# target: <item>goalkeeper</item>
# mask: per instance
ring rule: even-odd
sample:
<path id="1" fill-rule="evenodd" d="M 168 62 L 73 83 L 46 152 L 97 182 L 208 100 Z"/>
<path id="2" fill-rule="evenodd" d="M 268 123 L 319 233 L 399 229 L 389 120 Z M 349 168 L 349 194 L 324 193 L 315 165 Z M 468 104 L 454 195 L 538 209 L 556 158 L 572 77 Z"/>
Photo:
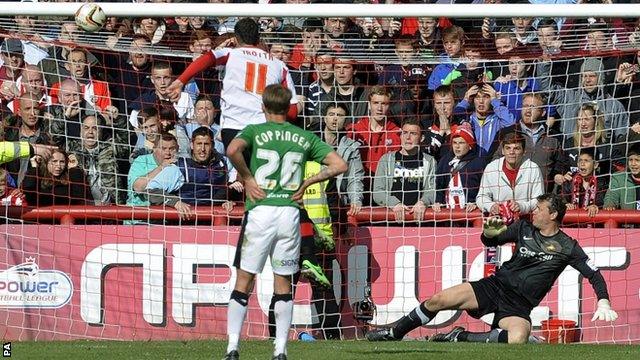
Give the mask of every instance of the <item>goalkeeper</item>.
<path id="1" fill-rule="evenodd" d="M 489 218 L 485 223 L 481 240 L 487 246 L 496 246 L 512 242 L 516 242 L 516 250 L 511 260 L 507 262 L 492 276 L 477 281 L 465 283 L 443 290 L 421 304 L 407 315 L 401 318 L 392 329 L 379 329 L 369 332 L 366 336 L 369 341 L 400 340 L 410 331 L 428 323 L 442 310 L 465 310 L 472 316 L 478 318 L 486 314 L 495 313 L 491 331 L 480 333 L 467 332 L 463 327 L 456 327 L 448 333 L 437 334 L 431 337 L 429 341 L 452 341 L 518 343 L 527 343 L 530 334 L 531 326 L 530 312 L 543 298 L 549 291 L 558 277 L 568 264 L 589 280 L 598 298 L 598 308 L 591 320 L 615 321 L 618 316 L 611 307 L 605 281 L 599 270 L 595 267 L 578 243 L 559 229 L 566 210 L 566 205 L 563 199 L 555 194 L 545 194 L 537 197 L 538 202 L 532 216 L 532 222 L 520 220 L 506 227 L 500 218 Z"/>

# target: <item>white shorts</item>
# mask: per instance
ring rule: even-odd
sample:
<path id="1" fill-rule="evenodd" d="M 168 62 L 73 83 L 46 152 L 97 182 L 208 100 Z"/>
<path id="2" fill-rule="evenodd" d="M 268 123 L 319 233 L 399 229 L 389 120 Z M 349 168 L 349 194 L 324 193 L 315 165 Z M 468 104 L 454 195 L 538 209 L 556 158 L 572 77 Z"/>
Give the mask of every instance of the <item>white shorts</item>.
<path id="1" fill-rule="evenodd" d="M 299 260 L 301 239 L 300 232 L 300 209 L 289 206 L 272 206 L 260 205 L 246 212 L 236 251 L 234 266 L 247 272 L 254 274 L 262 272 L 266 259 L 270 256 L 274 274 L 281 275 L 292 275 L 299 271 Z"/>

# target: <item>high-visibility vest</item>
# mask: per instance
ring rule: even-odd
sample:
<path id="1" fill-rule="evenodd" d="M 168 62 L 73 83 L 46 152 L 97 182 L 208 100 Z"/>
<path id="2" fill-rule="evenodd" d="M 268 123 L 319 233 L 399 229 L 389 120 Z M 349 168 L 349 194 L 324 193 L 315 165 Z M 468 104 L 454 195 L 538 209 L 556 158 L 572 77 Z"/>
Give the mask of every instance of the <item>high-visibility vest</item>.
<path id="1" fill-rule="evenodd" d="M 333 232 L 330 211 L 326 193 L 326 189 L 329 179 L 321 182 L 313 184 L 306 189 L 303 198 L 304 207 L 307 211 L 309 217 L 313 222 L 318 230 L 322 231 L 326 236 L 333 237 Z M 319 173 L 323 166 L 317 162 L 309 161 L 306 164 L 304 178 L 306 179 Z"/>
<path id="2" fill-rule="evenodd" d="M 2 141 L 0 144 L 0 164 L 4 163 L 9 162 L 17 158 L 26 157 L 30 156 L 30 145 L 27 141 L 15 142 L 8 142 Z"/>

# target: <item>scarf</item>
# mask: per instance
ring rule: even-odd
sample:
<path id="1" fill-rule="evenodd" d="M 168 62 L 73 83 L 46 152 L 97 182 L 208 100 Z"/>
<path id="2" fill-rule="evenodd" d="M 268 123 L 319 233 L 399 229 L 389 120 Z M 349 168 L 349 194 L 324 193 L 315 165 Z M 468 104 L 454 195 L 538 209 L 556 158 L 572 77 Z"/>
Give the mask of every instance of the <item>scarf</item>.
<path id="1" fill-rule="evenodd" d="M 585 190 L 582 202 L 583 203 L 582 208 L 586 209 L 590 205 L 595 204 L 595 200 L 597 189 L 597 180 L 595 176 L 590 176 L 588 179 L 589 185 L 587 189 Z M 573 183 L 572 199 L 572 203 L 578 208 L 580 207 L 580 195 L 583 183 L 585 179 L 581 175 L 577 174 L 574 178 Z"/>

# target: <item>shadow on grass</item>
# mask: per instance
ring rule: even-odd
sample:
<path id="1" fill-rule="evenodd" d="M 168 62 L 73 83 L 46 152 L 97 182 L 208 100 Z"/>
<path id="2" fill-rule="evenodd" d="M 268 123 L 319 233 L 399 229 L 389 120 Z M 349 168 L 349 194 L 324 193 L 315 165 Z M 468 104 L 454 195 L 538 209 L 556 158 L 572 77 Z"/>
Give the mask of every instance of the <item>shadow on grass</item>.
<path id="1" fill-rule="evenodd" d="M 431 349 L 372 349 L 368 350 L 342 350 L 346 353 L 349 353 L 362 355 L 371 354 L 415 354 L 426 353 L 433 354 L 444 353 L 448 353 L 448 351 L 437 350 Z"/>

